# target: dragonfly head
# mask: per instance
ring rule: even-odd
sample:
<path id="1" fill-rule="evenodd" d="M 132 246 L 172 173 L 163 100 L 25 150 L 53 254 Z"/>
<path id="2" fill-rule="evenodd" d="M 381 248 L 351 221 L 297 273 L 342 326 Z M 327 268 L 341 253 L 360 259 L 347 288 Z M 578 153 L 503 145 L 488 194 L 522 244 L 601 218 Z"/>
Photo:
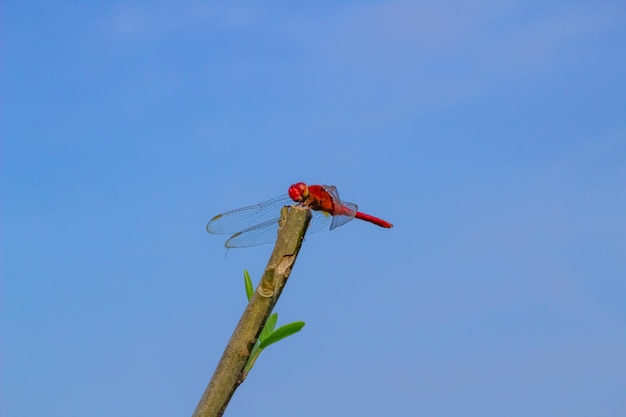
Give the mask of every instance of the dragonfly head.
<path id="1" fill-rule="evenodd" d="M 308 198 L 309 194 L 308 186 L 304 182 L 300 182 L 290 186 L 288 193 L 291 199 L 295 202 L 300 202 L 304 201 Z"/>

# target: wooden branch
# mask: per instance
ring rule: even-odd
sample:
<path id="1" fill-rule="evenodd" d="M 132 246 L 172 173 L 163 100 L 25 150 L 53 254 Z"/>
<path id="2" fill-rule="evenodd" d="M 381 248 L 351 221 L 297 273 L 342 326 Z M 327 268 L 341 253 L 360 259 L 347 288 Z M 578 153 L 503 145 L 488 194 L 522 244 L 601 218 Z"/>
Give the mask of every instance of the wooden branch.
<path id="1" fill-rule="evenodd" d="M 236 389 L 245 379 L 244 369 L 252 348 L 261 332 L 267 318 L 271 313 L 285 285 L 298 254 L 311 217 L 310 209 L 298 207 L 284 207 L 281 212 L 280 226 L 277 241 L 262 278 L 255 292 L 235 329 L 209 384 L 196 407 L 193 417 L 215 417 L 222 416 L 230 400 Z"/>

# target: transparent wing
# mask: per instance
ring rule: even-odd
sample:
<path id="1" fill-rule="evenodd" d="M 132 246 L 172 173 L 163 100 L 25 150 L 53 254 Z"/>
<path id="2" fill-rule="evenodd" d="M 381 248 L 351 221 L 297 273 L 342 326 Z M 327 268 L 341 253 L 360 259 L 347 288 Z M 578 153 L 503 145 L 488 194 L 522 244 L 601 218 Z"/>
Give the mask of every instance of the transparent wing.
<path id="1" fill-rule="evenodd" d="M 277 237 L 277 233 L 279 226 L 279 217 L 248 228 L 234 234 L 225 242 L 225 247 L 230 248 L 239 248 L 255 246 L 272 243 L 276 241 Z M 331 217 L 328 213 L 317 211 L 312 211 L 312 218 L 309 224 L 306 235 L 314 233 L 324 228 L 330 221 Z"/>
<path id="2" fill-rule="evenodd" d="M 358 209 L 357 205 L 353 203 L 347 202 L 342 202 L 340 198 L 336 187 L 334 186 L 323 185 L 324 189 L 332 198 L 335 206 L 333 216 L 332 222 L 330 226 L 330 230 L 334 229 L 345 224 L 350 221 L 354 218 Z"/>
<path id="3" fill-rule="evenodd" d="M 208 223 L 206 227 L 207 232 L 213 234 L 228 234 L 242 231 L 272 220 L 277 220 L 280 216 L 280 209 L 284 206 L 294 204 L 287 194 L 258 204 L 233 210 L 220 214 L 212 218 Z"/>
<path id="4" fill-rule="evenodd" d="M 311 210 L 312 218 L 309 224 L 307 231 L 307 235 L 314 233 L 323 229 L 327 227 L 331 220 L 331 215 L 326 212 Z"/>
<path id="5" fill-rule="evenodd" d="M 279 218 L 276 218 L 238 232 L 234 234 L 226 241 L 225 246 L 227 248 L 240 248 L 254 246 L 271 243 L 276 241 L 278 228 L 279 228 Z"/>
<path id="6" fill-rule="evenodd" d="M 346 214 L 336 214 L 332 216 L 332 222 L 330 226 L 330 230 L 332 230 L 347 223 L 348 222 L 354 219 L 355 216 L 358 209 L 357 205 L 353 203 L 345 202 L 338 202 L 342 205 L 341 212 Z"/>
<path id="7" fill-rule="evenodd" d="M 337 188 L 335 186 L 323 185 L 322 184 L 323 189 L 329 194 L 330 194 L 334 201 L 336 202 L 340 202 L 341 200 L 339 196 Z"/>

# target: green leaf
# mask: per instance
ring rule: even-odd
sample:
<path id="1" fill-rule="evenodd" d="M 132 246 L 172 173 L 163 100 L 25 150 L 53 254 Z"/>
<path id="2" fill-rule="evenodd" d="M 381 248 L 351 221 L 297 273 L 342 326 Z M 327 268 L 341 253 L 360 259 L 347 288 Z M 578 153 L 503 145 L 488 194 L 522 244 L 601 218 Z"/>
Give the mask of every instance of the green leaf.
<path id="1" fill-rule="evenodd" d="M 254 293 L 254 288 L 249 274 L 247 270 L 244 270 L 244 280 L 246 295 L 249 302 Z"/>
<path id="2" fill-rule="evenodd" d="M 305 323 L 300 321 L 296 322 L 293 322 L 280 327 L 271 333 L 268 337 L 261 341 L 259 347 L 261 350 L 276 342 L 296 333 L 300 331 L 304 327 Z"/>
<path id="3" fill-rule="evenodd" d="M 266 321 L 262 331 L 259 337 L 259 341 L 262 343 L 274 330 L 277 322 L 278 317 L 277 313 L 272 313 L 268 318 Z"/>
<path id="4" fill-rule="evenodd" d="M 262 349 L 259 348 L 259 342 L 257 341 L 254 345 L 252 349 L 249 357 L 244 368 L 244 371 L 246 374 L 251 370 L 255 363 L 262 350 Z"/>

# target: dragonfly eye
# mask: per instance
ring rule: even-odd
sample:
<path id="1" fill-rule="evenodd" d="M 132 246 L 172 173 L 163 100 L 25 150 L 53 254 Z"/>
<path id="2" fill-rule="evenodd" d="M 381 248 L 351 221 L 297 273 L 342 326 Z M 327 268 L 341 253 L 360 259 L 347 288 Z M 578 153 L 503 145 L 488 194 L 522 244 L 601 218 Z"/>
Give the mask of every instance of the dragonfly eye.
<path id="1" fill-rule="evenodd" d="M 308 186 L 304 182 L 300 182 L 290 186 L 288 193 L 291 199 L 296 202 L 301 202 L 307 199 L 309 194 Z"/>

